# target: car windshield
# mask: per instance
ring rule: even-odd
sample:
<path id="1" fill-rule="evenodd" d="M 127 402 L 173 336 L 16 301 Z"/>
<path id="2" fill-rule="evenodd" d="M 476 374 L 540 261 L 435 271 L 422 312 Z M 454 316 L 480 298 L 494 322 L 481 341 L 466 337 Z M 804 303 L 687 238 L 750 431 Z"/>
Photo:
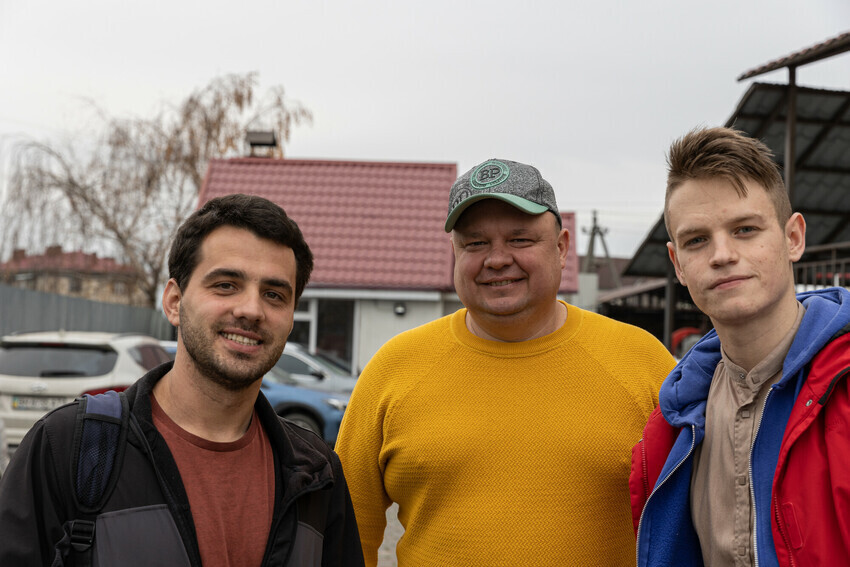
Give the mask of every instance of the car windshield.
<path id="1" fill-rule="evenodd" d="M 104 347 L 91 347 L 83 345 L 74 345 L 16 344 L 6 343 L 0 347 L 0 374 L 33 377 L 76 377 L 99 376 L 109 373 L 115 365 L 118 355 L 114 350 Z"/>
<path id="2" fill-rule="evenodd" d="M 279 367 L 275 366 L 265 375 L 263 379 L 274 384 L 293 385 L 298 385 L 298 382 L 293 378 L 286 371 Z"/>
<path id="3" fill-rule="evenodd" d="M 316 361 L 324 366 L 329 371 L 336 374 L 349 375 L 351 374 L 350 366 L 347 366 L 344 361 L 335 356 L 321 351 L 317 351 L 314 356 Z"/>

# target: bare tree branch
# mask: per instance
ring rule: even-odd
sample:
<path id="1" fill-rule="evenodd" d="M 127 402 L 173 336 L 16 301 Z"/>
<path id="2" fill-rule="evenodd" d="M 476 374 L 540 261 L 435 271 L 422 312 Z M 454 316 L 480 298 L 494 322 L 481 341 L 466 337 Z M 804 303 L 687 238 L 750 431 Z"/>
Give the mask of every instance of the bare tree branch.
<path id="1" fill-rule="evenodd" d="M 7 255 L 15 248 L 42 249 L 51 244 L 109 252 L 144 276 L 141 285 L 151 308 L 156 304 L 159 285 L 164 281 L 168 247 L 178 225 L 194 210 L 209 159 L 241 155 L 246 129 L 261 122 L 264 129 L 274 129 L 281 145 L 289 139 L 293 126 L 313 121 L 309 110 L 285 98 L 282 86 L 274 86 L 256 105 L 257 73 L 217 77 L 176 105 L 167 105 L 153 118 L 111 118 L 96 108 L 100 134 L 86 146 L 71 143 L 59 144 L 26 140 L 13 145 L 9 182 L 0 209 L 2 224 L 0 254 Z"/>

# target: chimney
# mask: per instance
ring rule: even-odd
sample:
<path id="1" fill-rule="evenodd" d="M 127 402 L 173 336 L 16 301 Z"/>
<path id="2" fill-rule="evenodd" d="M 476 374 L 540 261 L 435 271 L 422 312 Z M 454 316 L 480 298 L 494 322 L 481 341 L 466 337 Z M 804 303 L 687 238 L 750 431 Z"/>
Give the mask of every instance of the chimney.
<path id="1" fill-rule="evenodd" d="M 45 252 L 45 256 L 51 257 L 58 256 L 62 254 L 62 245 L 54 245 L 46 248 Z"/>
<path id="2" fill-rule="evenodd" d="M 274 131 L 247 131 L 246 136 L 246 142 L 250 149 L 249 157 L 274 157 L 277 151 L 279 151 L 277 138 Z M 257 148 L 265 148 L 264 155 L 256 155 Z"/>

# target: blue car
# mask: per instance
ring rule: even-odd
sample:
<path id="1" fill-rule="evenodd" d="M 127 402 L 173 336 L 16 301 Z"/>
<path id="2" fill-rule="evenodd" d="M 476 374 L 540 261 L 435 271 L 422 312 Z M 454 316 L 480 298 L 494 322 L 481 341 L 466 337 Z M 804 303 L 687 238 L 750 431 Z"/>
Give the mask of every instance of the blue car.
<path id="1" fill-rule="evenodd" d="M 300 426 L 313 431 L 321 437 L 332 447 L 335 443 L 343 416 L 349 400 L 349 395 L 316 390 L 304 387 L 276 366 L 264 376 L 260 389 L 275 410 L 277 414 Z"/>

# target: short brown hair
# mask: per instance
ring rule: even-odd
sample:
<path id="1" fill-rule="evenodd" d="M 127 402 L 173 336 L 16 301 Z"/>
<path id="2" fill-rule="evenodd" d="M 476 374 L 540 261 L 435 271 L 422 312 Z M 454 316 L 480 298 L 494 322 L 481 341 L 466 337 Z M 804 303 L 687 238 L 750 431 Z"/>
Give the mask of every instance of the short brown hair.
<path id="1" fill-rule="evenodd" d="M 668 173 L 664 212 L 665 225 L 672 241 L 669 223 L 669 202 L 673 191 L 683 183 L 690 180 L 722 177 L 729 181 L 741 197 L 747 196 L 746 180 L 756 182 L 764 188 L 774 207 L 780 226 L 784 225 L 792 214 L 791 204 L 778 166 L 773 160 L 773 153 L 766 145 L 740 131 L 723 127 L 695 129 L 674 142 L 671 146 L 667 157 Z"/>
<path id="2" fill-rule="evenodd" d="M 231 194 L 210 200 L 192 214 L 179 228 L 173 242 L 168 259 L 169 277 L 175 279 L 180 290 L 185 290 L 191 276 L 200 261 L 200 248 L 203 241 L 212 231 L 222 226 L 230 226 L 247 230 L 260 237 L 288 247 L 293 250 L 296 262 L 295 301 L 296 305 L 310 277 L 313 267 L 313 256 L 298 226 L 280 206 L 262 197 L 242 194 Z"/>

